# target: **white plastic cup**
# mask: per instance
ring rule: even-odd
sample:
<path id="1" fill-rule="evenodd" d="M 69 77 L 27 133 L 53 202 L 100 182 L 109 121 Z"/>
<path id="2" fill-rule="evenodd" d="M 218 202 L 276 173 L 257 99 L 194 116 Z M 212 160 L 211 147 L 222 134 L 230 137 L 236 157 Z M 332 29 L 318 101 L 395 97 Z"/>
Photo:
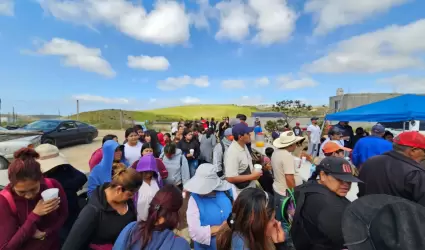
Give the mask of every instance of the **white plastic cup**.
<path id="1" fill-rule="evenodd" d="M 306 157 L 302 157 L 302 164 L 305 164 L 306 162 Z"/>
<path id="2" fill-rule="evenodd" d="M 255 171 L 260 172 L 262 172 L 262 165 L 260 164 L 255 164 L 254 167 Z"/>
<path id="3" fill-rule="evenodd" d="M 190 149 L 189 151 L 192 156 L 194 153 L 194 149 Z"/>
<path id="4" fill-rule="evenodd" d="M 48 201 L 53 199 L 58 198 L 59 193 L 59 189 L 57 188 L 50 188 L 52 189 L 48 189 L 42 192 L 41 195 L 44 201 Z"/>

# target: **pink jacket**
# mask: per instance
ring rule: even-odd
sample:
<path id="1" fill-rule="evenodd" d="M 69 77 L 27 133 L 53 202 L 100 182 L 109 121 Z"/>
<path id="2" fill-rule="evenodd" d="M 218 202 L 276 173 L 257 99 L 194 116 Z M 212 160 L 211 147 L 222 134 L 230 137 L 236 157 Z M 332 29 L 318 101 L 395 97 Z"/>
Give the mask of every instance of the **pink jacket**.
<path id="1" fill-rule="evenodd" d="M 93 153 L 89 161 L 90 172 L 93 168 L 100 163 L 103 157 L 103 153 L 102 148 L 99 148 Z"/>

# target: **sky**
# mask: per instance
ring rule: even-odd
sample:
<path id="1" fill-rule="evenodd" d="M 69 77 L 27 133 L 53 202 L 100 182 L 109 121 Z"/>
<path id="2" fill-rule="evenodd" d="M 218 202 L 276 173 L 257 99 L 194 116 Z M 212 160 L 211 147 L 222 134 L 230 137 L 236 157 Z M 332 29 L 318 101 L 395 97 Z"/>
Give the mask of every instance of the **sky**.
<path id="1" fill-rule="evenodd" d="M 143 110 L 180 105 L 201 104 L 233 104 L 246 105 L 271 104 L 283 100 L 301 100 L 312 105 L 328 104 L 328 97 L 336 95 L 336 88 L 343 88 L 346 93 L 400 92 L 405 93 L 425 93 L 425 0 L 246 0 L 168 0 L 0 0 L 0 93 L 2 114 L 14 111 L 21 114 L 55 114 L 68 115 L 76 112 L 76 99 L 80 104 L 80 111 L 112 108 L 131 110 Z"/>

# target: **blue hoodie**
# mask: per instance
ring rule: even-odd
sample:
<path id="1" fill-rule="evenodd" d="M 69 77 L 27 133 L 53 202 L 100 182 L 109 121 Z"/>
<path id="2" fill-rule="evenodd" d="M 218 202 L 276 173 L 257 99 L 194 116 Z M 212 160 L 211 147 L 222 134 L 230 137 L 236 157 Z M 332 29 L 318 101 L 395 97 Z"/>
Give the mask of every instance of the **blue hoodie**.
<path id="1" fill-rule="evenodd" d="M 182 238 L 175 235 L 171 230 L 166 229 L 162 231 L 153 231 L 152 238 L 145 249 L 146 250 L 191 250 L 190 246 L 188 242 Z M 115 242 L 113 250 L 141 250 L 141 240 L 133 241 L 133 235 L 138 227 L 137 222 L 132 222 L 125 227 L 122 231 L 118 238 Z"/>
<path id="2" fill-rule="evenodd" d="M 393 149 L 392 143 L 386 140 L 381 137 L 375 136 L 369 136 L 360 139 L 356 144 L 352 152 L 352 161 L 354 165 L 359 169 L 363 163 L 370 158 L 377 155 L 380 155 Z"/>
<path id="3" fill-rule="evenodd" d="M 88 179 L 88 191 L 87 193 L 89 197 L 92 192 L 99 186 L 107 182 L 111 182 L 112 174 L 112 167 L 114 160 L 115 149 L 120 146 L 115 140 L 109 140 L 104 143 L 102 148 L 103 154 L 102 159 L 100 163 L 94 167 Z"/>

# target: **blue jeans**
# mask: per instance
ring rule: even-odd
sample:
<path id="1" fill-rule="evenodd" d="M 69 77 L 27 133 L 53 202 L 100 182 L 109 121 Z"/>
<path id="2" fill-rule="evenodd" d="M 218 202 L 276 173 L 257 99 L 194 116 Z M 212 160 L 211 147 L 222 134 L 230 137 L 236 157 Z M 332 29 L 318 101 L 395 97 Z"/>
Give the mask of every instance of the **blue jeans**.
<path id="1" fill-rule="evenodd" d="M 188 160 L 189 169 L 190 173 L 190 177 L 192 178 L 195 174 L 196 170 L 198 167 L 198 160 L 196 159 L 192 160 Z"/>

